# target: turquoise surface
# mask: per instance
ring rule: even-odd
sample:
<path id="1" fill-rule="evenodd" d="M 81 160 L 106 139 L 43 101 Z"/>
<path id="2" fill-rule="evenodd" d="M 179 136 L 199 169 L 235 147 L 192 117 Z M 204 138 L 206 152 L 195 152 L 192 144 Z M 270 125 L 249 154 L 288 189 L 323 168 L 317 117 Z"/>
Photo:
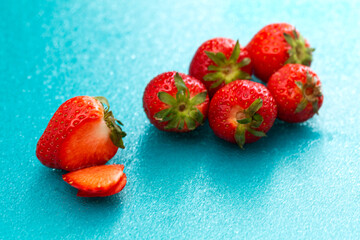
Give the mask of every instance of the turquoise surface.
<path id="1" fill-rule="evenodd" d="M 221 239 L 225 238 L 252 239 L 360 239 L 360 138 L 359 117 L 360 70 L 359 66 L 360 34 L 359 1 L 191 1 L 122 1 L 104 0 L 84 1 L 3 0 L 0 4 L 0 101 L 1 125 L 0 154 L 1 158 L 0 193 L 0 239 Z M 304 124 L 288 124 L 278 121 L 265 139 L 249 145 L 242 151 L 236 146 L 217 138 L 206 124 L 190 134 L 175 134 L 160 132 L 149 123 L 142 109 L 142 93 L 148 81 L 161 72 L 175 70 L 186 73 L 193 54 L 199 45 L 206 40 L 218 36 L 239 39 L 244 46 L 260 28 L 272 22 L 288 22 L 296 26 L 316 49 L 312 66 L 322 80 L 325 99 L 319 115 Z M 126 149 L 121 151 L 109 162 L 124 164 L 129 183 L 121 193 L 111 197 L 90 199 L 76 197 L 76 191 L 60 179 L 64 172 L 43 167 L 35 156 L 36 144 L 52 115 L 63 101 L 78 95 L 107 96 L 115 115 L 121 119 L 128 135 L 125 139 Z"/>

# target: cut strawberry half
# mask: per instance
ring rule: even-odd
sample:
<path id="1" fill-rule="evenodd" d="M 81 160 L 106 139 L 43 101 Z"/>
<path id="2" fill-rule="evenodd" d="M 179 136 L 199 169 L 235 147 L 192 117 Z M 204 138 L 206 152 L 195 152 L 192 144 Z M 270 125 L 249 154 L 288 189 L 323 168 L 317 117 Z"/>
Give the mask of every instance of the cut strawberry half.
<path id="1" fill-rule="evenodd" d="M 48 167 L 57 168 L 69 171 L 73 171 L 85 168 L 104 164 L 114 156 L 117 152 L 118 148 L 124 148 L 123 139 L 127 134 L 121 130 L 122 123 L 114 117 L 109 104 L 106 98 L 102 97 L 78 96 L 68 100 L 61 105 L 54 114 L 40 139 L 39 139 L 36 150 L 36 155 L 41 162 Z"/>
<path id="2" fill-rule="evenodd" d="M 72 172 L 63 175 L 63 180 L 72 186 L 79 189 L 79 195 L 84 195 L 84 192 L 91 195 L 95 196 L 106 196 L 114 194 L 120 191 L 126 185 L 123 183 L 124 175 L 126 184 L 126 176 L 123 172 L 124 166 L 122 165 L 101 165 L 103 166 L 98 166 L 87 168 Z"/>
<path id="3" fill-rule="evenodd" d="M 104 165 L 108 161 L 116 154 L 118 147 L 114 145 L 110 138 L 111 130 L 107 126 L 105 120 L 101 119 L 94 120 L 90 120 L 73 130 L 73 134 L 69 135 L 64 141 L 61 147 L 62 151 L 58 154 L 60 159 L 59 164 L 63 170 L 72 171 L 80 169 L 81 168 L 98 165 Z"/>

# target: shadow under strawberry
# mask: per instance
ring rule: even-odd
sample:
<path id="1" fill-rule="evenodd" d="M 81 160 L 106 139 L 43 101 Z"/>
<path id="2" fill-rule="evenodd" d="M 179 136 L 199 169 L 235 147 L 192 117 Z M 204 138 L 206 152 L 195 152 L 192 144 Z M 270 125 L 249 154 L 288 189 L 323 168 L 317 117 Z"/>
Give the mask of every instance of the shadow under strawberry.
<path id="1" fill-rule="evenodd" d="M 261 142 L 263 148 L 273 149 L 281 152 L 285 154 L 298 153 L 309 150 L 307 147 L 309 143 L 321 139 L 322 133 L 314 127 L 311 126 L 311 122 L 316 120 L 312 119 L 305 123 L 298 124 L 288 123 L 284 122 L 280 120 L 276 120 L 274 126 L 269 132 L 269 136 L 263 139 L 262 144 Z"/>
<path id="2" fill-rule="evenodd" d="M 229 204 L 234 204 L 240 207 L 253 201 L 258 201 L 259 206 L 267 201 L 267 192 L 271 191 L 273 181 L 276 176 L 282 175 L 289 171 L 300 172 L 307 171 L 302 166 L 306 166 L 308 161 L 317 161 L 300 155 L 307 151 L 316 151 L 321 143 L 321 133 L 307 124 L 289 124 L 277 120 L 274 126 L 268 133 L 268 137 L 265 137 L 254 143 L 244 145 L 244 150 L 240 150 L 236 144 L 229 143 L 214 136 L 209 139 L 210 144 L 216 146 L 216 148 L 209 149 L 212 163 L 207 165 L 207 171 L 209 176 L 212 180 L 212 185 L 218 186 L 219 195 L 231 195 L 231 198 L 237 198 L 237 202 L 233 203 L 229 198 Z M 309 142 L 313 143 L 310 149 Z"/>
<path id="3" fill-rule="evenodd" d="M 144 134 L 141 135 L 140 143 L 137 147 L 139 150 L 136 155 L 137 161 L 132 170 L 133 175 L 131 181 L 134 181 L 134 187 L 147 198 L 153 198 L 165 200 L 170 196 L 177 198 L 177 194 L 183 187 L 186 182 L 192 179 L 208 161 L 208 156 L 200 151 L 209 147 L 207 137 L 213 134 L 206 121 L 204 125 L 191 132 L 184 133 L 166 132 L 161 131 L 149 124 L 145 127 Z"/>
<path id="4" fill-rule="evenodd" d="M 194 204 L 206 206 L 209 202 L 219 200 L 222 205 L 233 204 L 241 206 L 253 201 L 266 201 L 266 195 L 273 180 L 273 176 L 293 168 L 297 171 L 298 165 L 306 164 L 299 162 L 293 166 L 294 160 L 293 155 L 299 153 L 298 147 L 305 147 L 307 142 L 314 141 L 318 145 L 321 134 L 308 124 L 295 125 L 277 121 L 272 129 L 268 132 L 268 136 L 254 143 L 246 144 L 243 151 L 237 145 L 225 141 L 215 136 L 207 122 L 196 130 L 188 133 L 173 133 L 163 132 L 150 125 L 145 126 L 144 132 L 139 140 L 138 151 L 136 155 L 137 160 L 132 170 L 133 189 L 139 194 L 142 202 L 151 204 L 143 206 L 144 211 L 156 208 L 167 210 L 170 205 L 174 209 L 183 209 Z"/>
<path id="5" fill-rule="evenodd" d="M 242 154 L 240 158 L 246 158 L 246 155 L 251 154 L 249 155 L 255 154 L 259 155 L 254 159 L 261 159 L 262 154 L 268 155 L 275 151 L 280 151 L 284 153 L 289 152 L 298 151 L 301 146 L 305 144 L 309 141 L 313 141 L 321 137 L 321 132 L 316 131 L 316 129 L 311 127 L 309 123 L 297 124 L 287 123 L 280 120 L 276 120 L 273 127 L 269 131 L 266 137 L 261 138 L 260 140 L 254 143 L 244 144 L 244 151 L 237 151 Z M 215 145 L 223 147 L 227 152 L 232 151 L 239 150 L 236 144 L 232 144 L 220 139 L 215 136 L 212 136 Z M 231 160 L 238 161 L 235 157 L 234 159 L 229 159 Z"/>
<path id="6" fill-rule="evenodd" d="M 40 166 L 36 175 L 37 176 L 36 183 L 37 184 L 36 188 L 37 190 L 31 192 L 35 195 L 43 195 L 42 191 L 46 189 L 46 193 L 47 197 L 44 199 L 62 199 L 59 201 L 52 201 L 55 205 L 59 206 L 64 203 L 74 204 L 75 201 L 82 205 L 91 206 L 103 205 L 108 207 L 111 206 L 116 206 L 123 202 L 123 198 L 124 194 L 123 192 L 110 196 L 106 197 L 77 197 L 76 194 L 78 190 L 74 188 L 69 185 L 62 179 L 62 175 L 68 173 L 67 171 L 55 169 L 51 169 Z"/>
<path id="7" fill-rule="evenodd" d="M 107 231 L 122 218 L 123 214 L 133 203 L 127 199 L 127 195 L 122 192 L 108 197 L 85 198 L 76 196 L 77 190 L 65 183 L 62 179 L 62 175 L 66 171 L 58 170 L 52 170 L 42 166 L 34 168 L 30 185 L 32 186 L 26 187 L 30 190 L 22 198 L 26 197 L 25 205 L 26 209 L 33 209 L 34 214 L 40 219 L 45 219 L 44 225 L 34 224 L 31 229 L 37 233 L 42 232 L 44 227 L 51 225 L 59 225 L 59 218 L 62 218 L 67 230 L 71 227 L 71 232 L 82 232 L 85 225 L 90 229 L 90 233 L 103 232 Z M 30 222 L 39 222 L 36 218 Z M 107 224 L 98 224 L 104 222 Z M 32 201 L 36 198 L 36 202 Z"/>

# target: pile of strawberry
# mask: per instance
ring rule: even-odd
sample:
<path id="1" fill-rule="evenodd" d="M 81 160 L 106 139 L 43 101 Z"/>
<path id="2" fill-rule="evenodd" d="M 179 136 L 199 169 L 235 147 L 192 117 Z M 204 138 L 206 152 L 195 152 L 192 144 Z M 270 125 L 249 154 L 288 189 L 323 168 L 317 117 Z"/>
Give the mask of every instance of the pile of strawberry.
<path id="1" fill-rule="evenodd" d="M 267 25 L 257 33 L 244 49 L 238 42 L 225 38 L 214 38 L 203 43 L 197 50 L 190 64 L 189 75 L 173 72 L 162 73 L 149 82 L 144 92 L 143 101 L 144 109 L 151 123 L 161 130 L 179 132 L 191 131 L 202 124 L 208 116 L 210 126 L 216 135 L 224 140 L 238 144 L 241 149 L 244 144 L 254 142 L 265 136 L 273 125 L 276 117 L 284 121 L 294 123 L 303 122 L 311 118 L 321 107 L 323 99 L 320 89 L 320 81 L 316 73 L 309 68 L 314 50 L 293 26 L 285 23 Z M 263 82 L 267 82 L 267 86 L 250 80 L 252 73 Z"/>
<path id="2" fill-rule="evenodd" d="M 314 116 L 321 107 L 323 100 L 320 88 L 321 83 L 317 75 L 309 68 L 314 50 L 293 26 L 285 23 L 267 25 L 257 33 L 245 48 L 241 47 L 238 41 L 224 38 L 217 38 L 206 41 L 197 50 L 190 65 L 189 75 L 175 72 L 168 72 L 158 75 L 148 83 L 143 96 L 143 104 L 145 112 L 151 123 L 161 130 L 176 132 L 186 132 L 194 130 L 208 118 L 210 126 L 217 136 L 227 141 L 235 143 L 241 148 L 247 143 L 255 142 L 266 135 L 273 125 L 276 118 L 292 123 L 303 122 Z M 127 183 L 123 165 L 103 165 L 114 156 L 119 148 L 124 148 L 122 138 L 126 136 L 121 127 L 122 123 L 114 117 L 106 98 L 100 97 L 79 96 L 68 100 L 60 106 L 55 113 L 37 144 L 36 155 L 45 166 L 71 171 L 63 176 L 64 181 L 78 189 L 78 197 L 101 197 L 113 195 L 121 191 Z M 267 86 L 250 80 L 253 73 L 260 80 L 267 82 Z"/>

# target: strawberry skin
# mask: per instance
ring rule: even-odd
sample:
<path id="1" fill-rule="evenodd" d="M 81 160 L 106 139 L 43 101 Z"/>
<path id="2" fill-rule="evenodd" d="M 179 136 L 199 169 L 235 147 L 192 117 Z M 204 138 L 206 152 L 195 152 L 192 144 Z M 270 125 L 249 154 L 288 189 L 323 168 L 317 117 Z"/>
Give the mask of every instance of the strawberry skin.
<path id="1" fill-rule="evenodd" d="M 310 66 L 312 59 L 312 52 L 316 49 L 310 48 L 308 43 L 292 25 L 285 23 L 276 23 L 265 26 L 251 40 L 246 47 L 251 57 L 255 76 L 265 82 L 267 82 L 271 75 L 287 63 L 296 63 Z"/>
<path id="2" fill-rule="evenodd" d="M 173 71 L 160 74 L 149 82 L 145 89 L 143 97 L 143 104 L 144 110 L 151 123 L 160 130 L 178 132 L 185 132 L 192 131 L 203 123 L 206 118 L 209 104 L 209 98 L 205 86 L 199 80 L 184 74 Z"/>
<path id="3" fill-rule="evenodd" d="M 252 72 L 252 67 L 249 53 L 245 48 L 241 48 L 238 42 L 227 38 L 214 38 L 203 43 L 197 50 L 191 62 L 189 69 L 189 75 L 201 80 L 205 85 L 209 92 L 210 98 L 223 86 L 232 81 L 240 79 L 250 79 Z M 216 57 L 216 53 L 221 53 L 225 56 L 220 56 L 220 59 Z M 233 56 L 233 61 L 230 61 L 231 56 Z M 214 62 L 211 58 L 215 60 Z"/>
<path id="4" fill-rule="evenodd" d="M 274 99 L 266 87 L 262 84 L 246 80 L 242 80 L 229 83 L 217 92 L 211 100 L 209 110 L 209 125 L 217 136 L 229 142 L 236 143 L 242 148 L 245 143 L 255 142 L 265 135 L 266 132 L 270 130 L 276 118 L 277 112 L 277 107 Z"/>
<path id="5" fill-rule="evenodd" d="M 115 155 L 119 147 L 124 149 L 122 138 L 126 135 L 117 124 L 105 98 L 101 97 L 78 96 L 68 100 L 60 106 L 51 119 L 47 127 L 38 142 L 36 150 L 36 156 L 45 166 L 71 171 L 87 167 L 104 164 Z M 106 110 L 103 105 L 107 106 Z"/>
<path id="6" fill-rule="evenodd" d="M 108 165 L 96 166 L 83 169 L 68 173 L 63 176 L 63 180 L 72 186 L 79 190 L 77 196 L 84 197 L 103 197 L 112 195 L 117 193 L 121 191 L 124 187 L 126 183 L 126 176 L 124 172 L 123 174 L 124 166 L 122 165 L 117 165 Z"/>
<path id="7" fill-rule="evenodd" d="M 322 106 L 323 100 L 323 96 L 321 92 L 321 83 L 316 73 L 312 71 L 309 67 L 298 64 L 287 64 L 271 76 L 271 77 L 267 85 L 269 90 L 276 100 L 278 107 L 278 118 L 284 121 L 294 123 L 303 122 L 314 116 Z"/>

